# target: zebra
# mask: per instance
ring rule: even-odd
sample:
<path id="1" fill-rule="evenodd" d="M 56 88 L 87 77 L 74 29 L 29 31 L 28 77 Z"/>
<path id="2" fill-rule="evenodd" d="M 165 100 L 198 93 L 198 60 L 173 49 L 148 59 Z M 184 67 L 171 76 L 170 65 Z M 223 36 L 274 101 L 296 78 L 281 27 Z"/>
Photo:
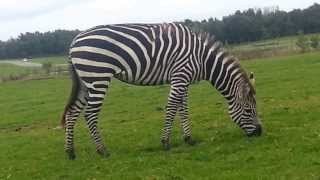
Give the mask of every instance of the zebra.
<path id="1" fill-rule="evenodd" d="M 222 43 L 207 33 L 193 31 L 182 23 L 164 23 L 162 24 L 121 24 L 97 26 L 80 33 L 74 38 L 70 46 L 69 57 L 69 66 L 73 84 L 70 97 L 64 111 L 61 123 L 65 130 L 65 151 L 70 159 L 75 159 L 75 155 L 73 143 L 73 136 L 74 126 L 79 115 L 84 111 L 84 116 L 91 135 L 96 146 L 97 153 L 105 157 L 110 156 L 98 131 L 98 116 L 112 78 L 115 78 L 123 82 L 136 85 L 149 86 L 164 84 L 171 84 L 166 107 L 164 126 L 162 131 L 161 142 L 164 150 L 170 150 L 170 135 L 176 113 L 180 116 L 184 142 L 193 146 L 195 142 L 191 135 L 191 126 L 188 117 L 188 88 L 190 84 L 204 80 L 208 81 L 224 96 L 228 103 L 228 107 L 231 118 L 248 136 L 260 136 L 262 131 L 261 123 L 257 116 L 255 94 L 255 87 L 251 82 L 253 75 L 249 79 L 248 75 L 240 65 L 238 59 L 231 55 L 222 47 Z"/>

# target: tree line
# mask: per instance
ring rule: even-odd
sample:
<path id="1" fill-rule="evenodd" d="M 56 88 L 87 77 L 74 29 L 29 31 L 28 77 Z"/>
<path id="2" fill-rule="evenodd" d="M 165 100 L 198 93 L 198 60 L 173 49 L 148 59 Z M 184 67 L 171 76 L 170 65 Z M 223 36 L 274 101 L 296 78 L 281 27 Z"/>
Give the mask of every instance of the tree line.
<path id="1" fill-rule="evenodd" d="M 200 21 L 193 21 L 187 18 L 183 23 L 194 30 L 200 32 L 208 32 L 216 36 L 217 39 L 225 43 L 231 44 L 244 42 L 255 41 L 265 39 L 305 33 L 313 33 L 320 32 L 320 4 L 316 3 L 305 9 L 296 9 L 289 12 L 283 11 L 277 7 L 253 8 L 243 11 L 237 11 L 233 14 L 224 17 L 220 20 L 216 18 L 211 18 Z M 0 41 L 0 59 L 19 58 L 39 56 L 46 56 L 62 54 L 66 54 L 72 39 L 81 31 L 77 30 L 70 31 L 68 30 L 54 30 L 56 31 L 44 32 L 46 33 L 37 32 L 31 33 L 29 32 L 21 34 L 16 38 L 12 38 L 7 41 Z"/>
<path id="2" fill-rule="evenodd" d="M 277 7 L 253 8 L 243 11 L 237 11 L 233 14 L 222 18 L 222 20 L 215 18 L 211 18 L 200 21 L 193 21 L 188 19 L 183 22 L 188 26 L 197 31 L 205 31 L 216 36 L 216 38 L 226 43 L 232 43 L 230 44 L 253 41 L 271 38 L 294 35 L 301 33 L 306 33 L 304 34 L 320 32 L 320 4 L 316 3 L 305 9 L 295 9 L 289 12 L 283 11 Z"/>
<path id="3" fill-rule="evenodd" d="M 68 31 L 70 30 L 54 30 L 56 31 L 51 31 L 43 33 L 39 32 L 30 33 L 30 32 L 25 33 L 21 34 L 16 38 L 12 38 L 7 41 L 0 41 L 0 59 L 19 58 L 30 58 L 36 56 L 46 56 L 55 55 L 66 54 L 69 48 L 72 39 L 81 31 L 77 30 Z"/>

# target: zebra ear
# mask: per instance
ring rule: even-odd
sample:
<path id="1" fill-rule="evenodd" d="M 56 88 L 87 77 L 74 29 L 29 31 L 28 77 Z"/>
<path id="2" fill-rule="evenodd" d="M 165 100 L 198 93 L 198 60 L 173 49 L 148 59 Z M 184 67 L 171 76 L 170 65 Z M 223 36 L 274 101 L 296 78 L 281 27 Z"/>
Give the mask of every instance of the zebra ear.
<path id="1" fill-rule="evenodd" d="M 251 71 L 249 76 L 250 82 L 255 89 L 255 80 L 253 72 L 252 73 Z"/>

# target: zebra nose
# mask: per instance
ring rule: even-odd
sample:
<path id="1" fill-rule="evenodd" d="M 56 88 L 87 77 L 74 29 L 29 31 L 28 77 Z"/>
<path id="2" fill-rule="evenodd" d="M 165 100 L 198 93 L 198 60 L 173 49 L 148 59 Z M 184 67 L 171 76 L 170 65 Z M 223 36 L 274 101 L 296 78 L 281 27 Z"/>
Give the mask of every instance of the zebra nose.
<path id="1" fill-rule="evenodd" d="M 256 126 L 255 130 L 252 132 L 246 135 L 249 137 L 256 136 L 261 136 L 262 132 L 262 128 L 260 124 L 256 124 L 255 126 Z"/>
<path id="2" fill-rule="evenodd" d="M 256 136 L 260 136 L 262 133 L 262 128 L 260 124 L 258 124 L 257 123 L 256 128 L 254 132 L 254 133 Z"/>

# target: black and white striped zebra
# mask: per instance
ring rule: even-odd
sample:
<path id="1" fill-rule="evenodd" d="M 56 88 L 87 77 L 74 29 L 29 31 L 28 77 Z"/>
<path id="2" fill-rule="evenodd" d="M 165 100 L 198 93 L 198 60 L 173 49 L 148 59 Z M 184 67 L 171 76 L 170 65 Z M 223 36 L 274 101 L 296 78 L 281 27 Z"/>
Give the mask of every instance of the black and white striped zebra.
<path id="1" fill-rule="evenodd" d="M 61 122 L 66 130 L 66 139 L 65 150 L 71 159 L 75 158 L 73 143 L 73 131 L 76 120 L 83 109 L 85 118 L 99 154 L 107 156 L 108 154 L 99 134 L 97 126 L 98 122 L 98 114 L 105 97 L 110 82 L 113 77 L 130 84 L 150 86 L 169 83 L 171 86 L 168 98 L 165 121 L 161 141 L 165 150 L 170 148 L 169 139 L 173 120 L 177 112 L 180 116 L 185 143 L 194 144 L 191 135 L 190 123 L 188 119 L 188 87 L 191 83 L 203 80 L 209 81 L 227 100 L 229 104 L 229 113 L 234 122 L 240 126 L 248 136 L 261 135 L 261 127 L 257 117 L 255 95 L 255 90 L 247 75 L 235 58 L 224 51 L 220 43 L 204 33 L 194 33 L 187 27 L 181 24 L 171 23 L 169 24 L 125 24 L 98 26 L 81 33 L 73 40 L 70 50 L 70 68 L 73 81 L 73 86 L 71 96 L 66 108 Z"/>

